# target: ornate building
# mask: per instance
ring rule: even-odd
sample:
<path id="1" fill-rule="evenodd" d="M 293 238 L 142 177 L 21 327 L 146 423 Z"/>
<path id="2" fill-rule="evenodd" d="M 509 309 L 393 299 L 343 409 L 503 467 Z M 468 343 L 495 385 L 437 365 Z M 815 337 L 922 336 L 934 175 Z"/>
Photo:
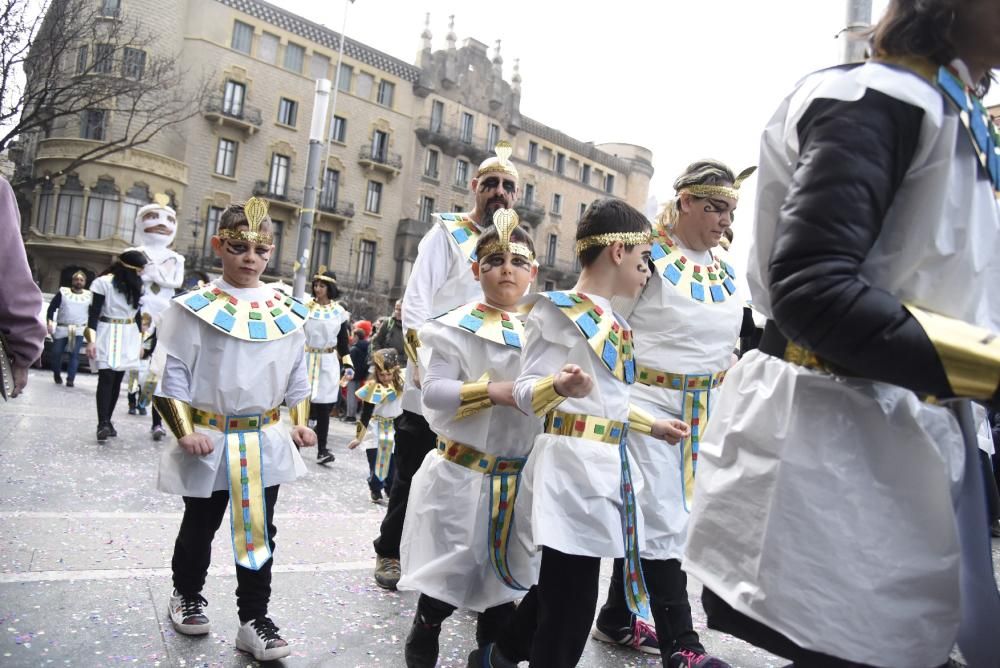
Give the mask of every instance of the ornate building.
<path id="1" fill-rule="evenodd" d="M 339 34 L 261 0 L 130 0 L 117 20 L 156 19 L 158 39 L 149 47 L 178 54 L 191 77 L 212 76 L 216 88 L 198 115 L 140 149 L 118 153 L 24 193 L 31 206 L 23 220 L 26 248 L 43 290 L 53 291 L 71 266 L 100 271 L 116 253 L 132 244 L 134 212 L 159 191 L 171 196 L 179 217 L 176 249 L 187 256 L 189 269 L 211 272 L 215 269 L 208 242 L 223 209 L 254 194 L 269 199 L 277 246 L 266 278 L 290 278 L 295 254 L 315 78 L 339 81 L 335 116 L 311 250 L 313 267 L 323 264 L 336 271 L 353 311 L 374 316 L 403 291 L 420 237 L 429 229 L 431 212 L 470 209 L 469 183 L 476 167 L 500 138 L 511 142 L 523 185 L 517 210 L 533 231 L 540 263 L 539 289 L 569 286 L 575 278 L 573 241 L 579 213 L 593 199 L 613 195 L 643 210 L 653 170 L 651 151 L 634 145 L 585 143 L 520 113 L 521 77 L 515 60 L 510 81 L 504 80 L 499 41 L 493 49 L 470 37 L 459 47 L 452 23 L 444 49 L 432 50 L 430 28 L 425 28 L 414 65 L 347 38 L 338 77 Z M 37 175 L 57 172 L 68 159 L 104 137 L 89 118 L 24 141 L 19 166 Z M 122 119 L 100 118 L 101 123 L 112 124 Z"/>

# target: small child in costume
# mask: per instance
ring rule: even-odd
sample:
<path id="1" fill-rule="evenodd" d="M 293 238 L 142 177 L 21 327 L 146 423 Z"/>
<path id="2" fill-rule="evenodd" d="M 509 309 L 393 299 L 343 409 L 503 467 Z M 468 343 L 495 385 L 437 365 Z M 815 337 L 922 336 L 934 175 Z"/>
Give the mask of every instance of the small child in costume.
<path id="1" fill-rule="evenodd" d="M 401 400 L 403 385 L 399 353 L 394 349 L 388 348 L 375 351 L 372 357 L 374 370 L 373 377 L 355 392 L 356 397 L 363 403 L 356 429 L 356 436 L 347 447 L 353 449 L 365 443 L 369 469 L 368 482 L 371 500 L 375 502 L 381 501 L 383 489 L 387 499 L 391 489 L 394 470 L 393 455 L 395 433 L 394 420 L 402 413 Z"/>
<path id="2" fill-rule="evenodd" d="M 144 391 L 150 367 L 150 360 L 155 344 L 155 333 L 152 327 L 152 319 L 149 313 L 143 313 L 141 317 L 142 330 L 139 370 L 128 371 L 127 380 L 129 414 L 146 416 L 147 412 L 147 406 L 152 396 Z"/>

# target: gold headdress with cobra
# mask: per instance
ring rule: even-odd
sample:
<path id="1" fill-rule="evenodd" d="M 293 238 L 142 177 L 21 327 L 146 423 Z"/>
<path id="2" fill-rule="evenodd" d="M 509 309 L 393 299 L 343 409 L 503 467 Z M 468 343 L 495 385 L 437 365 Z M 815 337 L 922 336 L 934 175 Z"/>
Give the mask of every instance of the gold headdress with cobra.
<path id="1" fill-rule="evenodd" d="M 728 186 L 700 184 L 685 186 L 678 191 L 678 195 L 686 193 L 699 198 L 720 197 L 725 197 L 737 200 L 739 199 L 739 189 L 742 183 L 748 178 L 758 169 L 755 165 L 741 171 L 734 181 L 732 186 Z"/>
<path id="2" fill-rule="evenodd" d="M 515 228 L 519 226 L 519 217 L 513 209 L 498 209 L 493 216 L 493 224 L 497 231 L 498 240 L 487 244 L 479 251 L 477 258 L 481 260 L 497 253 L 509 252 L 513 255 L 517 255 L 525 258 L 534 263 L 536 257 L 527 244 L 510 240 Z"/>
<path id="3" fill-rule="evenodd" d="M 230 228 L 219 231 L 218 236 L 223 239 L 227 239 L 262 245 L 271 245 L 274 237 L 268 233 L 261 232 L 261 225 L 268 217 L 268 204 L 264 199 L 252 197 L 242 206 L 247 222 L 248 229 Z"/>
<path id="4" fill-rule="evenodd" d="M 372 360 L 377 371 L 384 373 L 391 373 L 393 378 L 392 384 L 398 392 L 402 390 L 403 386 L 403 380 L 401 372 L 400 357 L 397 350 L 392 348 L 378 349 L 372 355 Z"/>
<path id="5" fill-rule="evenodd" d="M 325 265 L 320 265 L 317 269 L 317 273 L 312 277 L 312 281 L 322 281 L 337 286 L 337 282 L 335 277 L 332 273 L 328 272 L 328 267 Z"/>
<path id="6" fill-rule="evenodd" d="M 515 179 L 519 178 L 518 172 L 509 159 L 513 151 L 511 144 L 506 141 L 501 141 L 496 144 L 494 151 L 496 155 L 485 160 L 480 164 L 476 176 L 479 178 L 488 173 L 501 173 L 509 175 Z"/>

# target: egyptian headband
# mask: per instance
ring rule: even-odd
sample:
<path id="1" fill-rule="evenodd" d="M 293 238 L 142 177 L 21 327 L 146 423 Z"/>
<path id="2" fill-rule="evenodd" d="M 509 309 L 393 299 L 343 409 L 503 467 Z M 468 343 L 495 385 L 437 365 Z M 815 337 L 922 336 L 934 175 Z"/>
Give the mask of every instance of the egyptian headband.
<path id="1" fill-rule="evenodd" d="M 727 186 L 703 184 L 697 184 L 682 187 L 677 194 L 687 193 L 698 198 L 725 197 L 735 200 L 739 200 L 739 189 L 742 183 L 758 169 L 755 165 L 742 171 L 735 179 L 732 186 Z"/>
<path id="2" fill-rule="evenodd" d="M 245 216 L 247 221 L 248 229 L 243 231 L 237 227 L 221 230 L 218 234 L 219 238 L 269 246 L 273 244 L 273 235 L 259 231 L 261 226 L 268 214 L 268 206 L 265 200 L 252 196 L 243 206 Z"/>
<path id="3" fill-rule="evenodd" d="M 313 282 L 318 281 L 329 283 L 337 287 L 337 281 L 332 277 L 325 275 L 328 269 L 325 265 L 321 265 L 317 268 L 317 272 L 312 278 Z"/>
<path id="4" fill-rule="evenodd" d="M 481 177 L 485 174 L 498 172 L 506 174 L 516 179 L 519 178 L 518 172 L 509 159 L 513 151 L 511 144 L 506 141 L 501 141 L 496 144 L 494 151 L 496 155 L 485 160 L 481 163 L 477 172 L 477 178 Z"/>
<path id="5" fill-rule="evenodd" d="M 617 241 L 621 241 L 625 246 L 633 246 L 647 243 L 651 243 L 651 234 L 648 232 L 616 232 L 614 233 L 606 233 L 588 236 L 576 241 L 575 250 L 577 255 L 590 248 L 595 247 L 606 247 Z"/>
<path id="6" fill-rule="evenodd" d="M 396 370 L 400 367 L 398 354 L 392 351 L 392 354 L 388 354 L 382 350 L 377 350 L 373 355 L 373 360 L 378 370 L 382 372 L 391 372 Z"/>
<path id="7" fill-rule="evenodd" d="M 143 267 L 130 264 L 119 258 L 117 262 L 124 267 L 138 273 L 142 273 L 144 268 Z"/>
<path id="8" fill-rule="evenodd" d="M 498 234 L 498 240 L 485 245 L 478 254 L 479 261 L 498 253 L 502 254 L 507 252 L 527 259 L 531 262 L 535 262 L 535 255 L 527 245 L 523 243 L 510 241 L 515 228 L 519 226 L 519 217 L 513 209 L 499 209 L 494 213 L 493 222 Z"/>

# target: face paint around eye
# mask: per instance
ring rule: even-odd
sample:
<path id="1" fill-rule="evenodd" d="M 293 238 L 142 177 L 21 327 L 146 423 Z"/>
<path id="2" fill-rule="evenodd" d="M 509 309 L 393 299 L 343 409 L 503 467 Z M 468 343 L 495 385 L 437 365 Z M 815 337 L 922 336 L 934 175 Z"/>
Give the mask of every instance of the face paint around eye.
<path id="1" fill-rule="evenodd" d="M 513 193 L 516 189 L 516 185 L 513 181 L 505 180 L 503 183 L 503 187 L 505 191 L 509 193 Z"/>

